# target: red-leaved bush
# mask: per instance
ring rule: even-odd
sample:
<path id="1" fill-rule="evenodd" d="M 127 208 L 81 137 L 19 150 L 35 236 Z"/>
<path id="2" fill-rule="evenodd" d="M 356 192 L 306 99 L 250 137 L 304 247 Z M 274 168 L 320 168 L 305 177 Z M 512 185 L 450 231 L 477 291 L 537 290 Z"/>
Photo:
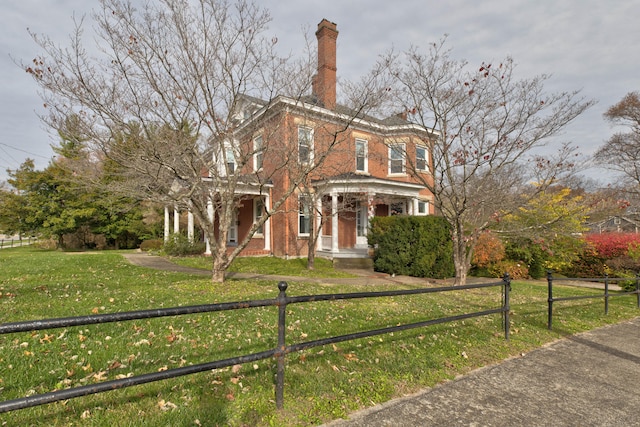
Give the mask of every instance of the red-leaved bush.
<path id="1" fill-rule="evenodd" d="M 589 242 L 596 251 L 598 256 L 603 259 L 611 259 L 628 255 L 629 251 L 636 249 L 640 246 L 640 234 L 626 233 L 603 233 L 601 234 L 590 234 L 586 236 L 586 241 Z"/>

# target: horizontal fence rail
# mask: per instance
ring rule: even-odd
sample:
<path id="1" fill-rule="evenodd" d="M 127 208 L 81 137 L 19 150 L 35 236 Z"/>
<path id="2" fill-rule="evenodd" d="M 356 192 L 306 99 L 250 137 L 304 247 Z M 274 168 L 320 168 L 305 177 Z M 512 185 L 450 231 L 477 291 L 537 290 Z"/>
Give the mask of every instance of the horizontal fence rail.
<path id="1" fill-rule="evenodd" d="M 506 273 L 504 279 L 497 282 L 459 286 L 426 288 L 403 290 L 314 295 L 289 297 L 285 294 L 288 287 L 286 282 L 278 283 L 279 295 L 273 299 L 211 304 L 73 317 L 6 323 L 0 325 L 0 334 L 4 334 L 97 324 L 193 314 L 274 306 L 278 306 L 278 335 L 276 348 L 256 353 L 194 365 L 77 387 L 0 402 L 0 413 L 7 412 L 79 397 L 192 374 L 272 358 L 276 358 L 276 378 L 275 395 L 277 408 L 282 409 L 284 405 L 285 358 L 287 354 L 319 346 L 443 323 L 500 313 L 502 317 L 505 339 L 509 340 L 509 306 L 510 278 Z M 502 287 L 502 299 L 500 307 L 481 311 L 421 321 L 402 325 L 359 332 L 289 345 L 286 344 L 286 309 L 288 304 L 293 304 L 368 298 L 376 298 L 468 290 L 489 287 Z"/>
<path id="2" fill-rule="evenodd" d="M 640 308 L 640 276 L 636 275 L 635 279 L 627 278 L 611 278 L 606 275 L 601 278 L 554 278 L 551 271 L 547 272 L 548 292 L 548 329 L 552 331 L 553 311 L 553 302 L 587 299 L 592 299 L 603 298 L 605 315 L 609 313 L 609 298 L 619 296 L 636 295 L 637 301 L 637 307 Z M 564 297 L 553 297 L 553 286 L 554 282 L 576 282 L 599 283 L 603 284 L 603 293 L 598 294 Z M 635 291 L 609 293 L 609 285 L 612 283 L 617 283 L 631 280 L 635 280 Z"/>

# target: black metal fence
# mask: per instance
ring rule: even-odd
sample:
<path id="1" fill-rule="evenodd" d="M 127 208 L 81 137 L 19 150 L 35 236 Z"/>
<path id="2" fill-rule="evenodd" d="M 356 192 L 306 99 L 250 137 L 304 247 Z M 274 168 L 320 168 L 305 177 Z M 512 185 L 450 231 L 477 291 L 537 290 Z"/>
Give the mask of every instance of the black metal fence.
<path id="1" fill-rule="evenodd" d="M 183 307 L 158 309 L 96 315 L 30 321 L 0 324 L 0 334 L 4 334 L 76 326 L 202 313 L 255 308 L 260 307 L 277 306 L 279 311 L 277 344 L 276 348 L 264 351 L 211 362 L 119 379 L 0 402 L 0 413 L 7 412 L 69 399 L 177 377 L 276 357 L 276 384 L 275 389 L 276 405 L 279 410 L 284 406 L 285 357 L 289 353 L 324 345 L 352 340 L 487 315 L 501 313 L 504 329 L 505 339 L 509 339 L 509 304 L 510 278 L 506 273 L 503 280 L 497 282 L 448 287 L 437 287 L 402 290 L 299 296 L 290 297 L 286 295 L 287 282 L 279 282 L 278 287 L 280 292 L 275 299 L 245 301 Z M 289 345 L 286 344 L 286 309 L 289 304 L 369 298 L 375 298 L 459 291 L 490 287 L 502 287 L 502 301 L 499 307 L 476 312 L 466 313 L 453 316 L 420 321 L 413 323 L 359 332 Z"/>
<path id="2" fill-rule="evenodd" d="M 602 298 L 604 299 L 604 308 L 605 314 L 608 314 L 609 308 L 609 298 L 619 296 L 631 295 L 635 294 L 637 298 L 637 305 L 640 309 L 640 276 L 636 276 L 635 281 L 635 290 L 631 291 L 610 293 L 610 284 L 613 283 L 627 282 L 635 279 L 625 278 L 611 278 L 606 275 L 601 278 L 554 278 L 551 272 L 547 272 L 548 292 L 548 329 L 552 330 L 553 312 L 553 303 L 561 301 Z M 567 282 L 574 282 L 599 283 L 603 284 L 603 293 L 588 295 L 561 297 L 553 297 L 553 283 L 558 281 Z"/>

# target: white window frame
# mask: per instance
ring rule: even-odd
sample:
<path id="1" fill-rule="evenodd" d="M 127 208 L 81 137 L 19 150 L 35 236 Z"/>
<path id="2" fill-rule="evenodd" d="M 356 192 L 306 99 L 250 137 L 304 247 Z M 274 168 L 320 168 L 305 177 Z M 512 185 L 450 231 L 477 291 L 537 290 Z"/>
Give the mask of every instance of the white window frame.
<path id="1" fill-rule="evenodd" d="M 230 145 L 225 144 L 224 150 L 225 160 L 225 165 L 226 169 L 224 169 L 229 171 L 230 175 L 234 174 L 237 168 L 237 164 L 234 151 L 232 146 Z"/>
<path id="2" fill-rule="evenodd" d="M 418 200 L 417 202 L 416 211 L 414 214 L 416 216 L 425 216 L 429 215 L 429 201 L 422 200 Z M 423 211 L 421 213 L 421 207 L 423 207 Z"/>
<path id="3" fill-rule="evenodd" d="M 388 156 L 389 160 L 388 171 L 389 175 L 401 175 L 406 173 L 406 143 L 398 143 L 389 146 Z M 401 162 L 401 171 L 393 171 L 393 162 L 396 162 L 400 160 Z M 396 158 L 399 152 L 400 158 Z"/>
<path id="4" fill-rule="evenodd" d="M 314 133 L 313 128 L 306 126 L 298 126 L 298 159 L 301 164 L 312 164 L 314 157 Z M 308 152 L 308 154 L 304 160 L 301 155 L 302 151 L 301 150 L 303 139 L 301 138 L 302 132 L 306 133 L 308 136 L 308 144 L 306 145 Z"/>
<path id="5" fill-rule="evenodd" d="M 254 223 L 257 223 L 263 214 L 265 207 L 265 202 L 261 197 L 253 198 L 253 209 Z M 254 234 L 254 236 L 258 236 L 260 237 L 264 236 L 264 224 L 258 228 Z"/>
<path id="6" fill-rule="evenodd" d="M 355 154 L 356 172 L 364 173 L 368 173 L 368 141 L 364 139 L 356 138 L 355 141 Z M 362 169 L 359 169 L 359 158 L 362 158 Z M 362 156 L 359 156 L 360 152 L 359 147 L 360 145 L 362 148 Z"/>
<path id="7" fill-rule="evenodd" d="M 254 138 L 253 142 L 254 158 L 254 171 L 259 171 L 263 169 L 264 153 L 264 143 L 262 135 L 259 135 Z"/>
<path id="8" fill-rule="evenodd" d="M 416 154 L 415 167 L 417 171 L 428 171 L 429 167 L 428 156 L 428 151 L 427 147 L 421 145 L 417 145 L 416 148 Z M 420 150 L 424 153 L 423 157 L 421 157 L 417 154 L 421 151 Z M 422 163 L 422 167 L 420 167 L 420 163 Z"/>
<path id="9" fill-rule="evenodd" d="M 311 197 L 307 195 L 299 195 L 298 200 L 299 205 L 298 208 L 298 235 L 301 236 L 306 237 L 310 235 L 312 222 L 311 221 L 311 217 L 313 214 L 313 209 Z M 306 223 L 307 230 L 304 232 L 301 226 L 303 219 Z"/>
<path id="10" fill-rule="evenodd" d="M 237 161 L 235 156 L 235 152 L 233 143 L 229 141 L 224 141 L 222 145 L 219 150 L 220 151 L 216 150 L 216 154 L 219 174 L 219 176 L 227 176 L 227 170 L 231 176 L 236 172 L 237 168 Z"/>

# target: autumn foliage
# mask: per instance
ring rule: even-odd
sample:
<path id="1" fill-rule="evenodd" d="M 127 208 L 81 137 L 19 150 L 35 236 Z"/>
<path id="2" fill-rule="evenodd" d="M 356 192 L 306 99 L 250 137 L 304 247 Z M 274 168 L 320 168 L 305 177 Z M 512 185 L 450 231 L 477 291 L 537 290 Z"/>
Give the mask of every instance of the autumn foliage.
<path id="1" fill-rule="evenodd" d="M 600 234 L 591 234 L 586 236 L 586 240 L 595 250 L 600 258 L 607 259 L 611 259 L 628 255 L 630 250 L 633 251 L 640 247 L 640 234 L 626 233 L 604 233 Z"/>

